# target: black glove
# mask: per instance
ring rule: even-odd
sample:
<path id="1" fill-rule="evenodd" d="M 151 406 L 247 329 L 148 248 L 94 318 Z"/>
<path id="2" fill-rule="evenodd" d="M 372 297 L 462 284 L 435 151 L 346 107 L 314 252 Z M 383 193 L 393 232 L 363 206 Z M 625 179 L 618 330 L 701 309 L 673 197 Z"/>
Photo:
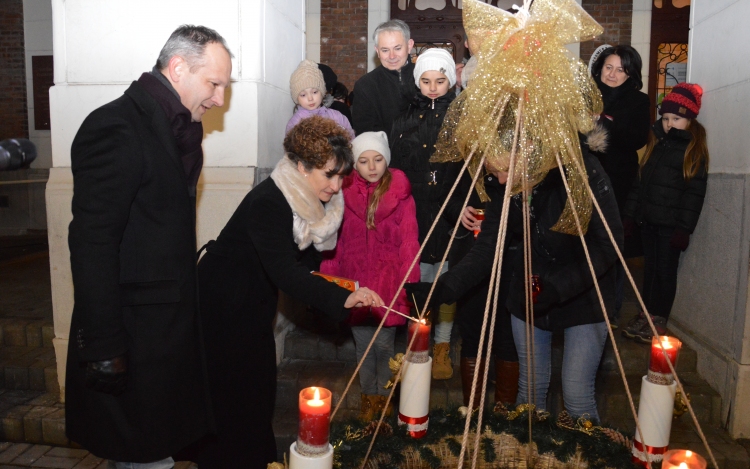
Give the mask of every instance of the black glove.
<path id="1" fill-rule="evenodd" d="M 636 227 L 636 225 L 633 219 L 629 218 L 624 218 L 623 217 L 622 222 L 624 237 L 630 237 L 634 234 Z"/>
<path id="2" fill-rule="evenodd" d="M 125 355 L 121 355 L 111 359 L 94 362 L 88 362 L 86 366 L 85 379 L 85 386 L 96 391 L 114 395 L 119 395 L 126 389 L 127 365 L 127 359 Z"/>
<path id="3" fill-rule="evenodd" d="M 672 235 L 670 241 L 670 245 L 674 248 L 684 251 L 688 248 L 689 242 L 690 234 L 680 228 L 676 228 Z"/>
<path id="4" fill-rule="evenodd" d="M 407 283 L 403 286 L 407 294 L 407 299 L 411 301 L 416 301 L 417 308 L 421 310 L 427 299 L 427 297 L 432 286 L 432 282 L 417 282 L 415 283 Z M 441 304 L 451 303 L 455 302 L 453 290 L 442 283 L 438 280 L 434 291 L 429 303 L 426 307 L 427 311 L 432 311 L 437 312 Z"/>

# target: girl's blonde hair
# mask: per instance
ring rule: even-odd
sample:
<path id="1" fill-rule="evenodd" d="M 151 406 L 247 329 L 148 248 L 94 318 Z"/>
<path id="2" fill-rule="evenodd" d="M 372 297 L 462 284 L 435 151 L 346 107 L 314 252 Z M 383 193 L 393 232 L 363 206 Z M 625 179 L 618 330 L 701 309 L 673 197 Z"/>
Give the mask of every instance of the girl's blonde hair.
<path id="1" fill-rule="evenodd" d="M 683 174 L 685 181 L 689 181 L 698 174 L 701 170 L 707 173 L 709 166 L 709 152 L 707 146 L 707 137 L 705 127 L 695 119 L 688 119 L 689 122 L 686 130 L 690 132 L 692 138 L 685 151 L 683 166 Z M 654 147 L 658 142 L 653 132 L 651 132 L 644 156 L 639 167 L 643 168 L 653 152 Z"/>
<path id="2" fill-rule="evenodd" d="M 385 171 L 378 183 L 378 185 L 372 195 L 368 203 L 366 218 L 366 225 L 368 229 L 375 229 L 375 216 L 378 206 L 384 195 L 389 189 L 392 180 L 392 176 L 387 166 L 386 167 Z"/>

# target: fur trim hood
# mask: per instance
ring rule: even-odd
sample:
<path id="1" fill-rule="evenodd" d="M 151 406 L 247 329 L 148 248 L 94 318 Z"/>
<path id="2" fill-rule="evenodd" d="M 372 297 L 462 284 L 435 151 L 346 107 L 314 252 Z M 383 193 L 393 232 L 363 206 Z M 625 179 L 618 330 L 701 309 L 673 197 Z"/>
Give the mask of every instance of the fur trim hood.
<path id="1" fill-rule="evenodd" d="M 344 210 L 342 190 L 335 194 L 328 203 L 323 204 L 310 186 L 302 173 L 298 170 L 296 165 L 285 154 L 276 166 L 270 176 L 282 193 L 292 209 L 294 219 L 293 224 L 294 239 L 301 251 L 312 245 L 319 251 L 330 250 L 336 246 L 337 233 L 342 221 Z"/>
<path id="2" fill-rule="evenodd" d="M 605 153 L 608 145 L 608 133 L 601 123 L 597 123 L 591 131 L 584 136 L 583 143 L 585 143 L 591 152 Z"/>

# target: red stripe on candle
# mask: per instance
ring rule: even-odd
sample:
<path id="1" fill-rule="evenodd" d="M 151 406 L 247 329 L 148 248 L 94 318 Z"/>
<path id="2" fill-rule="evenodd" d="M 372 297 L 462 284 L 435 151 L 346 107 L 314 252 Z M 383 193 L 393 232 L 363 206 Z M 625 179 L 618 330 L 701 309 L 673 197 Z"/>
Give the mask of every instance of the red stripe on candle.
<path id="1" fill-rule="evenodd" d="M 664 454 L 668 450 L 668 446 L 662 447 L 655 447 L 644 445 L 640 442 L 634 438 L 633 443 L 634 446 L 638 451 L 650 453 L 648 454 L 660 455 Z"/>

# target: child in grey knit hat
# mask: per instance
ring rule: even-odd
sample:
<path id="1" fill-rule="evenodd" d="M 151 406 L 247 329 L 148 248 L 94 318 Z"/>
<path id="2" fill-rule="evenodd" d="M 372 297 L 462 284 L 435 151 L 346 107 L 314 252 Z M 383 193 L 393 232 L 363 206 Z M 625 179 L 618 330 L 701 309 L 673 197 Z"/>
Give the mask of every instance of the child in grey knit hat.
<path id="1" fill-rule="evenodd" d="M 322 106 L 323 99 L 326 93 L 326 87 L 322 73 L 315 62 L 304 59 L 293 73 L 290 79 L 290 86 L 291 96 L 296 105 L 294 114 L 287 124 L 285 133 L 287 133 L 302 120 L 316 115 L 333 120 L 350 134 L 350 138 L 354 138 L 354 132 L 347 118 L 338 111 Z"/>

